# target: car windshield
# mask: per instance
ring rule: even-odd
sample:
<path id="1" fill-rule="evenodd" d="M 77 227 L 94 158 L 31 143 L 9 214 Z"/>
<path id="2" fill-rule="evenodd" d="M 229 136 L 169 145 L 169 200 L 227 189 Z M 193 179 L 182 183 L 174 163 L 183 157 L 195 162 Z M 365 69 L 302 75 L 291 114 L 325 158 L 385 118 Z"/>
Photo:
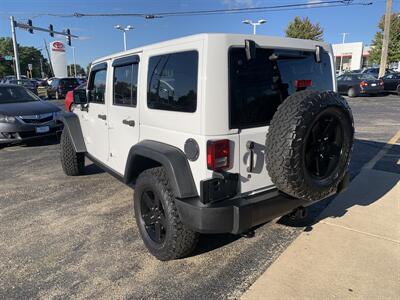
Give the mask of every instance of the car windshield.
<path id="1" fill-rule="evenodd" d="M 34 101 L 38 101 L 41 99 L 35 95 L 35 94 L 23 87 L 13 86 L 0 86 L 0 104 L 11 103 L 29 102 Z"/>
<path id="2" fill-rule="evenodd" d="M 364 74 L 360 74 L 356 76 L 359 80 L 375 80 L 377 79 L 373 76 L 369 74 L 363 73 Z"/>

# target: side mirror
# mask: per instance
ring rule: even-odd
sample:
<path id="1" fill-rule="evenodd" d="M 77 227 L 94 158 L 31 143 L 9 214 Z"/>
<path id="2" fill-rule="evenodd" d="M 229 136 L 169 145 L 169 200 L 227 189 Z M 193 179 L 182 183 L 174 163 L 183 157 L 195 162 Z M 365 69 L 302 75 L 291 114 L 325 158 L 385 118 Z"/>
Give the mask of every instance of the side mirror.
<path id="1" fill-rule="evenodd" d="M 86 90 L 80 89 L 75 89 L 77 90 L 73 90 L 73 96 L 74 104 L 81 105 L 83 105 L 87 103 L 87 101 Z"/>

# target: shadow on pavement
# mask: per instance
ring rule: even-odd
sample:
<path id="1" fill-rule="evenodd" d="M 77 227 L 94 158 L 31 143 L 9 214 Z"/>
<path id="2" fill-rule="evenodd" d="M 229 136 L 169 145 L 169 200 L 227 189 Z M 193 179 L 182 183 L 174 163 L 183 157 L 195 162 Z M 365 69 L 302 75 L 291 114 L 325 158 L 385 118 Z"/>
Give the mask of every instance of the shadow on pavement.
<path id="1" fill-rule="evenodd" d="M 361 187 L 368 185 L 375 185 L 375 189 L 369 189 L 369 192 L 361 197 L 348 197 L 338 205 L 336 205 L 335 215 L 328 215 L 324 217 L 341 217 L 347 212 L 350 207 L 355 206 L 367 206 L 377 201 L 394 187 L 400 179 L 400 145 L 392 145 L 391 149 L 374 165 L 373 170 L 383 171 L 393 173 L 393 176 L 389 175 L 382 180 L 375 180 L 372 182 L 365 178 L 360 178 L 362 181 Z M 359 140 L 355 140 L 353 155 L 349 168 L 352 182 L 366 164 L 378 154 L 380 150 L 384 148 L 386 143 L 371 141 Z M 288 216 L 284 216 L 279 219 L 277 223 L 284 225 L 294 227 L 305 227 L 305 231 L 311 231 L 314 224 L 319 221 L 320 216 L 323 210 L 333 201 L 339 196 L 337 195 L 315 203 L 307 208 L 307 218 L 299 220 L 294 220 Z"/>

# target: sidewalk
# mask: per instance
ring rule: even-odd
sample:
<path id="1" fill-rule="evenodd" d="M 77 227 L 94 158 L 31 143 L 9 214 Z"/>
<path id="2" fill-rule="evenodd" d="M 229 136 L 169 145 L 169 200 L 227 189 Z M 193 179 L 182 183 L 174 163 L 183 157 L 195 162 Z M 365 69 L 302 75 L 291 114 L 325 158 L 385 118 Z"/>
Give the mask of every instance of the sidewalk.
<path id="1" fill-rule="evenodd" d="M 319 221 L 313 226 L 311 231 L 302 233 L 250 288 L 242 297 L 243 300 L 258 299 L 346 299 L 350 298 L 367 299 L 400 299 L 400 174 L 368 169 L 364 169 L 352 182 L 348 190 L 335 198 L 322 214 Z"/>

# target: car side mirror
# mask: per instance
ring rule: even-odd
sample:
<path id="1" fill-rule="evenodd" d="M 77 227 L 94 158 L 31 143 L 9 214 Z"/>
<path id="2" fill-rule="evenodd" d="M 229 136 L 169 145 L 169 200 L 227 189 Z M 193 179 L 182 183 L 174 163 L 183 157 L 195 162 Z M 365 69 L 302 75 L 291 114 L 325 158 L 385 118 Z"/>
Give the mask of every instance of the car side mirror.
<path id="1" fill-rule="evenodd" d="M 77 90 L 73 90 L 73 98 L 74 104 L 82 105 L 87 103 L 87 99 L 86 90 L 80 89 L 75 89 Z"/>

